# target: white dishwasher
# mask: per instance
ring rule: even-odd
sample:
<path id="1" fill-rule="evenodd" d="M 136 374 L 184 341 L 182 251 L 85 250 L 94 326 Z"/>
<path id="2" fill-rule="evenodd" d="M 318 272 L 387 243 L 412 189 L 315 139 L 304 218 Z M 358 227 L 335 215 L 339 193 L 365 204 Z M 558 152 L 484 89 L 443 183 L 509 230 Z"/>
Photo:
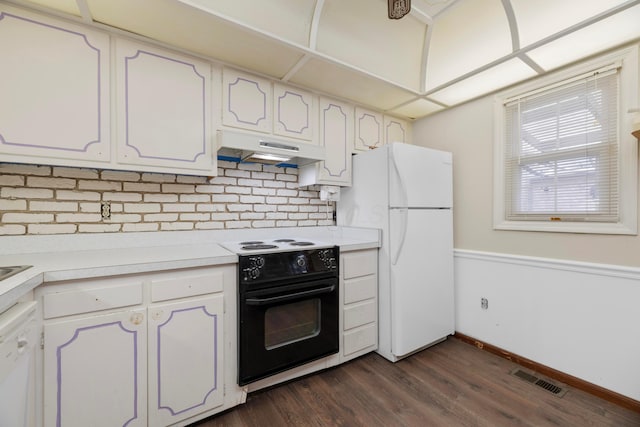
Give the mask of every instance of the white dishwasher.
<path id="1" fill-rule="evenodd" d="M 37 337 L 37 331 L 35 318 L 36 302 L 19 302 L 0 315 L 0 426 L 27 427 L 32 420 L 30 407 L 33 403 L 30 398 L 33 372 L 33 350 Z"/>

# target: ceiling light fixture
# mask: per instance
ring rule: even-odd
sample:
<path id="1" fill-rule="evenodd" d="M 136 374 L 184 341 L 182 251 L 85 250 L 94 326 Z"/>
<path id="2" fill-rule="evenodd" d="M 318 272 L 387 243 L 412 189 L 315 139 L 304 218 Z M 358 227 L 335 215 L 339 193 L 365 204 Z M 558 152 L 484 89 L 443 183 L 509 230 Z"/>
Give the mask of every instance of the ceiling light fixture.
<path id="1" fill-rule="evenodd" d="M 388 15 L 389 19 L 399 19 L 403 17 L 409 13 L 411 9 L 411 0 L 388 0 Z"/>
<path id="2" fill-rule="evenodd" d="M 242 155 L 241 159 L 245 162 L 254 162 L 270 164 L 281 164 L 279 163 L 287 162 L 291 160 L 291 156 L 286 156 L 268 153 L 247 152 Z"/>

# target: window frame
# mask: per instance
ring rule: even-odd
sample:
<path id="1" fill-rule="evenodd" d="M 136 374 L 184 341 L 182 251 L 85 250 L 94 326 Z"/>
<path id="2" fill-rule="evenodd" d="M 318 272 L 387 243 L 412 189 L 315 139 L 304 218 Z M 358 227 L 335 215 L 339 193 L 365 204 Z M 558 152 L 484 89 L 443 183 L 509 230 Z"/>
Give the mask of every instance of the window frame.
<path id="1" fill-rule="evenodd" d="M 631 135 L 633 115 L 628 111 L 637 108 L 640 104 L 639 81 L 638 45 L 619 50 L 540 77 L 497 94 L 494 98 L 494 169 L 493 208 L 493 228 L 497 230 L 510 230 L 556 232 L 637 235 L 638 140 Z M 504 156 L 505 138 L 505 102 L 520 95 L 534 91 L 552 87 L 565 80 L 617 63 L 621 63 L 618 106 L 619 170 L 619 222 L 549 221 L 525 220 L 510 220 L 506 219 L 505 180 L 505 160 Z"/>

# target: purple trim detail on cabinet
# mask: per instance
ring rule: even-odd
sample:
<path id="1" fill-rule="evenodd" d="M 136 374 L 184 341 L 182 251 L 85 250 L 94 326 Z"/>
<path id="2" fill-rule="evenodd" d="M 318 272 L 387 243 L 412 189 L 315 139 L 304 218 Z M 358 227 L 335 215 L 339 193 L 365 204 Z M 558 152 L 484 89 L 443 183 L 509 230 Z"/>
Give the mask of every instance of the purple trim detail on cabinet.
<path id="1" fill-rule="evenodd" d="M 324 118 L 323 125 L 326 129 L 326 116 L 327 112 L 333 108 L 337 108 L 344 118 L 344 138 L 345 156 L 345 160 L 343 168 L 338 174 L 333 174 L 326 166 L 326 162 L 322 161 L 323 168 L 327 171 L 330 176 L 339 177 L 347 171 L 347 158 L 348 154 L 347 133 L 347 116 L 342 109 L 342 107 L 338 105 L 330 103 L 323 111 Z M 322 142 L 323 146 L 327 146 L 324 139 L 326 135 L 323 128 L 323 140 Z"/>
<path id="2" fill-rule="evenodd" d="M 79 335 L 82 331 L 100 328 L 117 325 L 124 331 L 133 334 L 134 362 L 134 415 L 122 425 L 125 427 L 138 417 L 138 358 L 137 335 L 137 331 L 128 330 L 123 326 L 121 321 L 107 323 L 78 328 L 71 339 L 65 343 L 57 347 L 56 353 L 57 359 L 57 407 L 56 426 L 61 427 L 61 398 L 62 376 L 61 372 L 62 366 L 62 349 L 68 346 L 77 339 Z"/>
<path id="3" fill-rule="evenodd" d="M 209 313 L 204 305 L 203 306 L 191 307 L 189 308 L 173 310 L 166 321 L 157 327 L 157 373 L 158 395 L 158 409 L 166 409 L 174 416 L 185 412 L 205 404 L 207 399 L 213 392 L 217 390 L 218 358 L 218 334 L 217 315 Z M 175 411 L 170 406 L 163 406 L 161 402 L 161 347 L 161 333 L 160 329 L 171 321 L 175 313 L 190 311 L 192 310 L 202 310 L 206 316 L 213 317 L 214 327 L 214 369 L 213 388 L 208 391 L 201 402 L 189 407 Z"/>
<path id="4" fill-rule="evenodd" d="M 266 102 L 267 94 L 261 90 L 257 82 L 246 79 L 241 77 L 237 77 L 233 83 L 228 84 L 227 110 L 227 111 L 234 115 L 237 122 L 257 126 L 261 120 L 266 120 Z M 247 120 L 242 120 L 231 108 L 231 92 L 232 86 L 236 85 L 241 81 L 255 85 L 257 90 L 263 95 L 263 113 L 262 117 L 258 117 L 256 121 L 252 122 Z"/>
<path id="5" fill-rule="evenodd" d="M 206 117 L 205 94 L 205 77 L 197 71 L 195 64 L 193 64 L 156 54 L 148 51 L 138 50 L 134 56 L 125 57 L 125 127 L 126 131 L 125 140 L 125 145 L 134 150 L 140 158 L 175 161 L 195 163 L 198 157 L 206 154 Z M 167 60 L 190 67 L 196 75 L 202 82 L 202 147 L 200 152 L 196 153 L 192 159 L 176 158 L 157 156 L 144 155 L 136 146 L 130 143 L 129 138 L 129 61 L 137 58 L 142 54 L 146 54 L 161 59 Z"/>
<path id="6" fill-rule="evenodd" d="M 361 132 L 358 132 L 358 139 L 363 142 L 362 143 L 364 146 L 369 147 L 373 147 L 377 146 L 380 142 L 379 135 L 380 137 L 380 131 L 378 131 L 378 139 L 371 145 L 370 145 L 360 137 Z M 360 131 L 360 122 L 366 117 L 371 117 L 378 126 L 379 127 L 380 127 L 380 123 L 379 123 L 374 115 L 368 113 L 364 113 L 358 120 L 358 128 Z"/>
<path id="7" fill-rule="evenodd" d="M 98 101 L 97 110 L 98 120 L 97 139 L 89 142 L 85 144 L 84 148 L 80 149 L 57 147 L 35 144 L 30 144 L 7 141 L 0 132 L 0 144 L 36 148 L 41 148 L 64 151 L 79 152 L 87 152 L 89 146 L 97 143 L 101 143 L 101 93 L 100 89 L 101 75 L 101 51 L 90 43 L 85 34 L 69 30 L 11 14 L 2 11 L 0 14 L 0 22 L 6 17 L 10 17 L 52 29 L 66 32 L 73 35 L 79 36 L 84 40 L 88 47 L 94 50 L 97 55 L 97 95 Z"/>
<path id="8" fill-rule="evenodd" d="M 294 93 L 287 90 L 282 96 L 278 97 L 278 123 L 280 123 L 287 132 L 302 134 L 304 130 L 309 128 L 309 124 L 308 120 L 309 116 L 309 105 L 304 101 L 303 97 L 299 94 Z M 298 131 L 294 129 L 289 129 L 286 124 L 280 120 L 281 115 L 280 106 L 281 101 L 289 95 L 294 96 L 299 98 L 301 102 L 307 110 L 307 115 L 306 113 L 307 120 L 305 125 Z"/>
<path id="9" fill-rule="evenodd" d="M 387 143 L 394 142 L 389 140 L 389 130 L 390 126 L 394 124 L 398 126 L 400 129 L 402 133 L 403 137 L 403 142 L 406 141 L 406 137 L 404 128 L 403 128 L 402 124 L 396 121 L 390 120 L 386 127 L 386 135 L 385 135 Z"/>

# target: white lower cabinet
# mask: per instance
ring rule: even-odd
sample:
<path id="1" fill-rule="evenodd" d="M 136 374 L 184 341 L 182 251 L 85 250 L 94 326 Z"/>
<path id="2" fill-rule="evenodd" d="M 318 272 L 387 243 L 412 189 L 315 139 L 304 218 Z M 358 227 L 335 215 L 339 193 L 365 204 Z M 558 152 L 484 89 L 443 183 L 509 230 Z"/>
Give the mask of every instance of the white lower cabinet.
<path id="1" fill-rule="evenodd" d="M 341 258 L 341 264 L 342 338 L 340 354 L 341 363 L 377 349 L 378 343 L 378 281 L 377 248 L 342 253 Z"/>
<path id="2" fill-rule="evenodd" d="M 45 343 L 44 350 L 44 426 L 146 426 L 146 373 L 144 356 L 146 352 L 146 330 L 144 310 L 128 310 L 105 315 L 90 315 L 74 320 L 45 323 L 44 328 Z"/>
<path id="3" fill-rule="evenodd" d="M 216 295 L 191 301 L 162 304 L 149 308 L 148 355 L 149 388 L 148 395 L 149 426 L 169 425 L 179 420 L 216 408 L 223 404 L 223 358 L 222 349 L 223 295 Z"/>
<path id="4" fill-rule="evenodd" d="M 36 292 L 36 297 L 41 298 L 43 307 L 42 390 L 42 426 L 154 426 L 185 425 L 243 402 L 246 392 L 235 385 L 236 342 L 235 319 L 224 319 L 225 315 L 235 316 L 235 308 L 225 311 L 225 303 L 235 305 L 235 266 L 229 265 L 166 272 L 75 281 L 41 286 Z"/>

